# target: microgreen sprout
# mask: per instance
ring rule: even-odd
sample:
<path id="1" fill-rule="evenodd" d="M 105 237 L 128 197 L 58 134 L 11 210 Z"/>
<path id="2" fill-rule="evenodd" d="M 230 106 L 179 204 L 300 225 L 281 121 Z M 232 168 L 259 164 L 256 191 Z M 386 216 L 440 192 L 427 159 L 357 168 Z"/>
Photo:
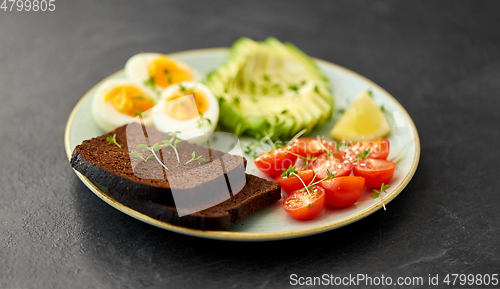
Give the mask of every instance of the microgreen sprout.
<path id="1" fill-rule="evenodd" d="M 148 151 L 152 152 L 145 158 L 140 155 L 137 151 L 132 151 L 131 154 L 133 156 L 140 158 L 145 162 L 147 162 L 153 155 L 159 164 L 160 163 L 166 170 L 169 170 L 167 166 L 162 162 L 160 160 L 156 154 L 156 150 L 157 152 L 160 148 L 161 150 L 161 146 L 157 144 L 155 144 L 151 147 L 149 147 L 145 144 L 139 144 L 137 147 L 137 148 L 142 150 L 143 152 Z"/>
<path id="2" fill-rule="evenodd" d="M 286 177 L 290 177 L 290 175 L 294 174 L 298 174 L 298 172 L 296 170 L 296 166 L 294 166 L 290 165 L 288 169 L 284 169 L 284 168 L 281 169 L 283 172 L 281 176 L 285 178 Z"/>
<path id="3" fill-rule="evenodd" d="M 198 161 L 200 163 L 205 162 L 205 160 L 201 155 L 197 157 L 195 157 L 195 151 L 193 151 L 191 155 L 192 158 L 185 163 L 187 164 L 193 161 Z"/>
<path id="4" fill-rule="evenodd" d="M 368 149 L 364 151 L 356 156 L 357 161 L 358 160 L 368 157 L 370 153 L 370 149 Z"/>
<path id="5" fill-rule="evenodd" d="M 334 173 L 331 173 L 327 168 L 326 173 L 327 171 L 327 176 L 324 178 L 318 181 L 314 182 L 316 175 L 313 178 L 309 184 L 310 185 L 305 186 L 305 188 L 301 189 L 302 191 L 306 190 L 311 189 L 318 184 L 324 181 L 329 180 L 334 178 Z"/>
<path id="6" fill-rule="evenodd" d="M 175 136 L 181 131 L 177 131 L 173 133 L 171 139 L 169 140 L 165 140 L 161 141 L 165 144 L 162 146 L 166 147 L 169 147 L 170 145 L 174 151 L 176 155 L 178 162 L 180 162 L 180 161 L 178 153 L 177 148 L 176 149 L 177 144 L 181 142 L 181 140 L 177 139 L 175 139 Z"/>
<path id="7" fill-rule="evenodd" d="M 116 135 L 115 133 L 112 137 L 110 136 L 109 135 L 106 139 L 106 142 L 107 140 L 109 144 L 113 143 L 114 144 L 118 147 L 121 148 L 121 145 L 117 143 L 116 139 Z"/>
<path id="8" fill-rule="evenodd" d="M 198 123 L 197 127 L 203 129 L 203 122 L 207 122 L 210 126 L 212 123 L 212 121 L 208 118 L 203 115 L 203 113 L 199 112 L 200 118 L 198 121 Z"/>
<path id="9" fill-rule="evenodd" d="M 258 147 L 257 147 L 260 143 L 261 142 L 257 142 L 251 141 L 246 147 L 244 153 L 252 156 L 254 159 L 257 158 L 258 155 L 256 150 L 257 150 Z"/>
<path id="10" fill-rule="evenodd" d="M 288 145 L 291 144 L 302 135 L 307 132 L 307 129 L 302 129 L 302 130 L 298 132 L 295 136 L 293 136 L 291 140 L 287 143 Z"/>
<path id="11" fill-rule="evenodd" d="M 148 159 L 154 155 L 152 154 L 149 155 L 145 158 L 144 158 L 136 151 L 132 151 L 131 154 L 132 156 L 140 158 L 145 162 L 147 162 Z"/>
<path id="12" fill-rule="evenodd" d="M 378 198 L 380 195 L 380 197 L 384 210 L 386 210 L 386 209 L 385 205 L 383 201 L 383 197 L 381 193 L 383 192 L 387 194 L 387 192 L 386 190 L 390 188 L 390 185 L 385 185 L 383 182 L 380 189 L 380 191 L 373 189 L 374 193 L 373 193 L 369 196 L 374 199 Z"/>
<path id="13" fill-rule="evenodd" d="M 148 151 L 152 152 L 145 158 L 143 157 L 136 151 L 132 151 L 131 154 L 132 156 L 140 158 L 145 162 L 147 162 L 153 155 L 157 161 L 167 170 L 169 170 L 167 166 L 160 160 L 156 153 L 156 152 L 165 147 L 167 147 L 171 146 L 174 150 L 176 154 L 178 162 L 180 163 L 180 161 L 176 145 L 182 141 L 178 139 L 175 139 L 176 134 L 180 133 L 181 132 L 177 131 L 176 132 L 172 134 L 172 138 L 169 140 L 163 140 L 163 145 L 156 143 L 153 146 L 149 147 L 145 144 L 141 144 L 137 145 L 137 148 L 142 150 L 142 152 Z"/>
<path id="14" fill-rule="evenodd" d="M 291 164 L 287 170 L 286 171 L 283 167 L 282 170 L 283 172 L 281 176 L 284 178 L 290 177 L 292 175 L 296 176 L 302 183 L 303 184 L 306 191 L 310 194 L 309 188 L 298 174 L 298 171 L 297 171 L 295 166 L 291 166 Z"/>
<path id="15" fill-rule="evenodd" d="M 318 134 L 317 138 L 317 142 L 321 147 L 321 151 L 328 151 L 328 150 L 324 145 L 322 140 L 320 136 Z"/>
<path id="16" fill-rule="evenodd" d="M 307 157 L 304 158 L 304 165 L 302 166 L 307 167 L 309 163 L 310 162 L 311 162 L 317 159 L 317 157 L 314 157 L 308 154 Z"/>

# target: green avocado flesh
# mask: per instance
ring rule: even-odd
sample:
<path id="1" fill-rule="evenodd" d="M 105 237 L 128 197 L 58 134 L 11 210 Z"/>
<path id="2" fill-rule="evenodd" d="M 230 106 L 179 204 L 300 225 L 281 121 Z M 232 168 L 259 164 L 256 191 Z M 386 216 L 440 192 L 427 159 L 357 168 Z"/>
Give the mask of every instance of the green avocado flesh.
<path id="1" fill-rule="evenodd" d="M 247 38 L 242 38 L 234 43 L 227 62 L 209 74 L 205 82 L 218 98 L 220 107 L 220 114 L 219 123 L 222 129 L 239 135 L 246 134 L 259 139 L 267 135 L 275 140 L 284 140 L 289 139 L 305 128 L 307 133 L 321 125 L 332 116 L 334 100 L 329 90 L 328 80 L 309 56 L 290 43 L 282 43 L 273 37 L 261 42 L 257 42 Z"/>

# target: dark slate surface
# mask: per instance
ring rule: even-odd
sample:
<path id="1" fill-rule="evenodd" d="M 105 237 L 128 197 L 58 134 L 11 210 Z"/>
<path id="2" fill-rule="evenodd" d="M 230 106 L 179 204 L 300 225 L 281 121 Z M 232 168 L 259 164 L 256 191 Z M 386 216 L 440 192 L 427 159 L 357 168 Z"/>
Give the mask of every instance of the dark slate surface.
<path id="1" fill-rule="evenodd" d="M 500 1 L 209 1 L 57 1 L 55 12 L 0 12 L 0 194 L 0 288 L 271 288 L 288 286 L 291 274 L 306 276 L 365 274 L 372 276 L 422 276 L 427 284 L 428 274 L 467 273 L 500 273 L 500 202 L 498 168 L 499 154 L 500 92 Z M 112 208 L 90 192 L 80 181 L 70 167 L 63 146 L 63 135 L 67 118 L 80 97 L 97 82 L 121 68 L 128 58 L 139 51 L 171 52 L 198 48 L 228 46 L 241 35 L 261 40 L 271 36 L 294 43 L 309 54 L 347 67 L 373 80 L 396 97 L 413 118 L 421 138 L 421 160 L 416 174 L 405 190 L 383 211 L 343 228 L 315 236 L 279 242 L 247 243 L 212 241 L 171 233 L 140 222 Z"/>

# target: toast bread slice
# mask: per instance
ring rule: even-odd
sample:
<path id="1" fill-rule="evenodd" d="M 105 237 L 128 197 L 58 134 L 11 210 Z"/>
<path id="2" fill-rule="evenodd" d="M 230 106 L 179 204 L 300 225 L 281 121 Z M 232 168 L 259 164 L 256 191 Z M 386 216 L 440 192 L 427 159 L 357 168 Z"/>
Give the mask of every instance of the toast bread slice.
<path id="1" fill-rule="evenodd" d="M 171 139 L 171 135 L 133 123 L 126 126 L 122 126 L 111 132 L 85 141 L 74 149 L 71 160 L 72 167 L 94 182 L 108 189 L 108 194 L 119 202 L 156 219 L 181 226 L 206 230 L 218 230 L 227 229 L 231 224 L 239 222 L 253 213 L 281 199 L 281 190 L 279 184 L 251 175 L 245 175 L 246 160 L 242 157 L 228 154 L 184 141 L 178 142 L 177 151 L 181 162 L 177 161 L 177 156 L 171 147 L 160 149 L 157 154 L 169 170 L 164 169 L 160 163 L 151 157 L 146 161 L 129 155 L 132 150 L 141 152 L 145 158 L 149 151 L 142 152 L 137 149 L 137 144 L 147 142 L 148 147 L 167 139 Z M 202 156 L 207 162 L 192 161 L 186 164 L 194 151 L 196 156 Z M 183 200 L 191 204 L 188 208 L 175 206 Z M 106 140 L 114 135 L 120 147 Z"/>

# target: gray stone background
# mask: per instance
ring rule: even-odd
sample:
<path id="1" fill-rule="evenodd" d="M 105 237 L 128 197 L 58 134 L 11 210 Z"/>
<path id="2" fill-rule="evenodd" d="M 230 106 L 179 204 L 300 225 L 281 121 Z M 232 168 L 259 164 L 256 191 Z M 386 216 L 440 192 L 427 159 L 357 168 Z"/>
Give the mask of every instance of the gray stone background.
<path id="1" fill-rule="evenodd" d="M 363 274 L 395 277 L 439 275 L 441 280 L 448 273 L 500 273 L 500 202 L 498 169 L 500 137 L 500 32 L 500 1 L 149 1 L 56 1 L 56 12 L 0 12 L 0 259 L 0 288 L 278 288 L 288 286 L 290 273 L 306 276 Z M 240 35 L 262 40 L 269 36 L 294 43 L 310 55 L 344 66 L 369 78 L 391 93 L 407 110 L 415 122 L 421 138 L 421 160 L 416 174 L 405 190 L 391 203 L 389 209 L 337 230 L 309 237 L 278 242 L 244 243 L 206 240 L 168 232 L 133 219 L 105 204 L 82 184 L 70 167 L 63 146 L 64 128 L 70 112 L 82 95 L 101 79 L 122 68 L 128 58 L 139 51 L 172 52 L 200 48 L 230 46 Z"/>

